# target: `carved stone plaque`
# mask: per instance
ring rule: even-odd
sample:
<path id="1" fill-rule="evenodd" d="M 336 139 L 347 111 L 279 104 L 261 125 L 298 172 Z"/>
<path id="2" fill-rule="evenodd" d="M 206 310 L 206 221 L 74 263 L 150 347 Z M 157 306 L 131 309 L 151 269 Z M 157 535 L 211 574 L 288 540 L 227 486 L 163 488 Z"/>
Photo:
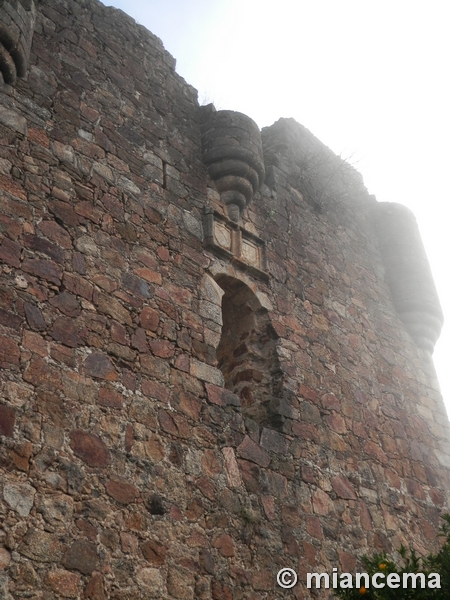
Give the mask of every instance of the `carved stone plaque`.
<path id="1" fill-rule="evenodd" d="M 249 272 L 256 276 L 267 280 L 266 251 L 266 246 L 264 241 L 256 235 L 246 230 L 235 222 L 218 212 L 208 207 L 205 211 L 204 225 L 205 237 L 205 245 L 220 257 L 229 259 L 236 267 Z"/>
<path id="2" fill-rule="evenodd" d="M 217 244 L 221 247 L 230 251 L 232 251 L 232 236 L 231 231 L 227 228 L 225 224 L 218 222 L 214 222 L 214 237 Z"/>
<path id="3" fill-rule="evenodd" d="M 260 251 L 259 247 L 255 244 L 248 240 L 242 239 L 242 259 L 255 267 L 260 268 Z"/>

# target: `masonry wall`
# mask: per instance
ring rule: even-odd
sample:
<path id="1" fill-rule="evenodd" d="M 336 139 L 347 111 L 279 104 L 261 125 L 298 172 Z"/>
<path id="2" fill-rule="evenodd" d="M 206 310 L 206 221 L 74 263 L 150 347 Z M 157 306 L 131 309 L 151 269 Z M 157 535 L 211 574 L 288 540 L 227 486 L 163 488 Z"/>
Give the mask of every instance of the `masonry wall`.
<path id="1" fill-rule="evenodd" d="M 354 570 L 364 552 L 391 551 L 403 543 L 425 552 L 433 546 L 441 512 L 448 510 L 450 454 L 449 427 L 428 349 L 419 348 L 396 310 L 379 246 L 376 200 L 368 195 L 359 176 L 293 120 L 282 120 L 262 132 L 266 179 L 237 221 L 229 218 L 217 186 L 203 162 L 202 133 L 211 108 L 199 109 L 195 91 L 175 73 L 174 63 L 158 39 L 121 12 L 89 0 L 42 0 L 36 4 L 36 22 L 28 74 L 14 86 L 0 86 L 0 471 L 0 594 L 1 598 L 128 600 L 148 599 L 254 600 L 309 597 L 304 585 L 306 571 Z M 248 242 L 247 254 L 236 255 L 207 234 L 209 226 Z M 280 590 L 274 579 L 282 566 L 299 572 L 299 585 L 289 591 Z"/>

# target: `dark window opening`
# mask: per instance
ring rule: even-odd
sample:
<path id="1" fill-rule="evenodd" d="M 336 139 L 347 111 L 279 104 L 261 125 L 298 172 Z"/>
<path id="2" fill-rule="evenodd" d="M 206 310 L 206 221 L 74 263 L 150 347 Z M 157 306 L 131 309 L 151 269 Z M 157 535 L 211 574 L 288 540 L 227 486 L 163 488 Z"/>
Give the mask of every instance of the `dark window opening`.
<path id="1" fill-rule="evenodd" d="M 266 309 L 262 307 L 257 297 L 248 286 L 236 279 L 226 276 L 217 277 L 217 282 L 225 292 L 222 298 L 222 316 L 223 322 L 221 339 L 217 348 L 217 356 L 218 366 L 224 375 L 225 387 L 240 397 L 243 416 L 253 419 L 261 424 L 270 424 L 274 395 L 280 376 L 280 368 L 276 350 L 277 336 L 272 326 Z"/>

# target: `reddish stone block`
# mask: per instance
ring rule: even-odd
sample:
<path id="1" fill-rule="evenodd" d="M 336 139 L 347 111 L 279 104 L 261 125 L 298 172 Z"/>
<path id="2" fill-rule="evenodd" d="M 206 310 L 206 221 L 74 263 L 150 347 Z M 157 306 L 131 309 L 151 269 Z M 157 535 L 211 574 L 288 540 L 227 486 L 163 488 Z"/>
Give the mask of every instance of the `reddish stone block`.
<path id="1" fill-rule="evenodd" d="M 23 237 L 23 242 L 25 247 L 33 251 L 45 254 L 55 261 L 60 264 L 64 262 L 65 254 L 64 250 L 62 248 L 46 239 L 37 235 L 31 234 L 25 234 Z"/>
<path id="2" fill-rule="evenodd" d="M 169 399 L 170 394 L 170 390 L 168 386 L 161 384 L 156 381 L 145 379 L 143 379 L 141 385 L 142 393 L 146 396 L 157 399 L 162 402 L 167 403 Z"/>
<path id="3" fill-rule="evenodd" d="M 27 201 L 27 196 L 26 192 L 23 187 L 10 177 L 2 175 L 0 175 L 0 189 L 6 192 L 19 199 Z"/>
<path id="4" fill-rule="evenodd" d="M 64 411 L 65 407 L 64 403 L 58 395 L 44 389 L 39 389 L 37 395 L 37 408 L 38 412 L 48 416 L 52 423 L 58 427 L 66 427 L 69 423 Z"/>
<path id="5" fill-rule="evenodd" d="M 306 529 L 309 534 L 314 538 L 319 540 L 323 540 L 323 533 L 319 518 L 312 516 L 306 516 Z"/>
<path id="6" fill-rule="evenodd" d="M 54 592 L 63 598 L 75 598 L 79 597 L 79 585 L 82 577 L 78 574 L 73 573 L 60 569 L 48 572 L 46 577 L 46 581 L 53 591 Z"/>
<path id="7" fill-rule="evenodd" d="M 128 424 L 126 428 L 125 435 L 125 451 L 127 452 L 131 452 L 133 446 L 134 438 L 133 426 L 129 424 Z"/>
<path id="8" fill-rule="evenodd" d="M 207 476 L 212 477 L 218 477 L 222 471 L 222 464 L 218 459 L 214 450 L 210 449 L 206 449 L 204 452 L 201 463 L 202 465 L 202 470 Z"/>
<path id="9" fill-rule="evenodd" d="M 48 203 L 48 207 L 52 214 L 59 219 L 66 225 L 75 227 L 79 225 L 79 218 L 71 206 L 66 202 L 58 200 L 53 200 Z"/>
<path id="10" fill-rule="evenodd" d="M 287 505 L 283 505 L 281 508 L 281 518 L 283 522 L 293 528 L 297 528 L 300 524 L 301 521 L 298 508 L 297 506 Z"/>
<path id="11" fill-rule="evenodd" d="M 106 388 L 100 388 L 98 398 L 98 403 L 101 405 L 113 408 L 120 409 L 123 407 L 124 397 L 119 393 L 112 389 Z"/>
<path id="12" fill-rule="evenodd" d="M 47 135 L 44 130 L 36 128 L 29 127 L 28 129 L 27 136 L 29 140 L 46 148 L 50 148 L 50 141 Z"/>
<path id="13" fill-rule="evenodd" d="M 158 418 L 161 428 L 168 433 L 172 435 L 186 439 L 190 437 L 191 433 L 191 428 L 183 417 L 174 413 L 170 413 L 161 409 L 158 414 Z"/>
<path id="14" fill-rule="evenodd" d="M 3 435 L 7 437 L 13 437 L 14 428 L 16 415 L 15 414 L 15 408 L 1 404 L 0 407 L 0 435 Z"/>
<path id="15" fill-rule="evenodd" d="M 333 505 L 332 501 L 329 495 L 325 492 L 318 488 L 314 493 L 312 498 L 314 511 L 316 514 L 326 516 L 332 511 Z"/>
<path id="16" fill-rule="evenodd" d="M 271 521 L 275 520 L 277 516 L 275 504 L 273 496 L 263 496 L 262 495 L 261 500 L 264 510 L 264 512 L 268 520 Z"/>
<path id="17" fill-rule="evenodd" d="M 90 541 L 95 541 L 98 534 L 97 528 L 84 519 L 79 519 L 75 522 L 77 527 Z"/>
<path id="18" fill-rule="evenodd" d="M 200 399 L 195 395 L 188 392 L 181 391 L 177 392 L 173 392 L 172 399 L 172 405 L 178 410 L 195 421 L 199 420 L 203 404 L 201 399 Z"/>
<path id="19" fill-rule="evenodd" d="M 157 253 L 159 257 L 162 261 L 166 261 L 166 262 L 170 260 L 170 253 L 168 249 L 162 246 L 161 246 L 157 248 Z"/>
<path id="20" fill-rule="evenodd" d="M 120 323 L 127 325 L 132 326 L 132 321 L 129 308 L 124 307 L 118 300 L 105 294 L 101 294 L 96 292 L 93 296 L 94 303 L 97 304 L 99 312 L 108 315 Z M 133 302 L 133 297 L 125 294 L 125 296 L 121 291 L 115 293 L 119 296 L 124 297 L 126 302 L 131 303 Z M 140 305 L 139 301 L 136 305 Z"/>
<path id="21" fill-rule="evenodd" d="M 158 438 L 152 434 L 149 439 L 145 444 L 145 451 L 148 458 L 154 462 L 159 462 L 165 457 L 165 453 L 164 446 Z"/>
<path id="22" fill-rule="evenodd" d="M 12 339 L 4 336 L 0 336 L 0 368 L 17 370 L 20 360 L 20 349 L 18 343 Z"/>
<path id="23" fill-rule="evenodd" d="M 321 398 L 322 406 L 327 409 L 329 410 L 340 411 L 341 409 L 341 405 L 339 401 L 335 395 L 333 394 L 327 393 L 329 394 L 324 394 Z"/>
<path id="24" fill-rule="evenodd" d="M 131 346 L 139 351 L 143 353 L 148 351 L 147 339 L 146 336 L 145 329 L 141 328 L 137 328 L 135 334 L 131 336 Z"/>
<path id="25" fill-rule="evenodd" d="M 90 158 L 97 159 L 101 159 L 105 157 L 105 153 L 103 149 L 98 146 L 80 138 L 77 138 L 73 141 L 72 146 L 73 148 L 80 153 Z"/>
<path id="26" fill-rule="evenodd" d="M 104 194 L 101 199 L 102 203 L 106 209 L 107 213 L 111 215 L 115 219 L 120 222 L 124 222 L 124 210 L 123 205 L 116 197 L 111 194 Z"/>
<path id="27" fill-rule="evenodd" d="M 174 365 L 175 368 L 182 371 L 186 373 L 190 373 L 190 359 L 189 355 L 185 354 L 181 354 L 176 357 Z"/>
<path id="28" fill-rule="evenodd" d="M 133 502 L 139 494 L 138 489 L 132 484 L 124 480 L 118 479 L 111 479 L 106 485 L 106 493 L 113 498 L 118 502 L 122 504 L 129 504 Z"/>
<path id="29" fill-rule="evenodd" d="M 4 238 L 2 243 L 0 247 L 0 260 L 9 265 L 16 268 L 20 268 L 21 251 L 21 247 L 18 243 L 14 242 L 7 238 Z"/>
<path id="30" fill-rule="evenodd" d="M 356 558 L 352 555 L 342 550 L 339 554 L 339 559 L 342 571 L 342 572 L 353 573 L 355 569 L 356 565 Z"/>
<path id="31" fill-rule="evenodd" d="M 105 444 L 99 437 L 81 430 L 75 430 L 71 432 L 70 439 L 70 446 L 75 454 L 88 465 L 92 467 L 106 467 L 109 462 L 109 452 Z"/>
<path id="32" fill-rule="evenodd" d="M 54 340 L 63 344 L 71 348 L 76 348 L 80 343 L 79 333 L 75 321 L 72 319 L 64 317 L 60 317 L 55 320 L 49 333 Z"/>
<path id="33" fill-rule="evenodd" d="M 162 285 L 162 278 L 161 274 L 148 268 L 135 269 L 135 273 L 140 277 L 150 283 L 153 283 L 157 285 Z"/>
<path id="34" fill-rule="evenodd" d="M 63 283 L 66 289 L 74 294 L 82 297 L 91 302 L 93 298 L 93 292 L 94 288 L 93 285 L 78 275 L 77 275 L 68 272 L 64 273 Z"/>
<path id="35" fill-rule="evenodd" d="M 228 390 L 217 386 L 212 384 L 206 383 L 205 386 L 208 396 L 208 401 L 219 406 L 226 406 L 230 405 L 235 406 L 240 406 L 240 400 L 239 396 Z"/>
<path id="36" fill-rule="evenodd" d="M 197 521 L 203 516 L 205 511 L 201 499 L 196 498 L 189 504 L 184 513 L 187 518 L 191 521 Z"/>
<path id="37" fill-rule="evenodd" d="M 131 372 L 126 369 L 122 369 L 122 384 L 128 389 L 134 392 L 137 388 L 137 377 Z"/>
<path id="38" fill-rule="evenodd" d="M 16 445 L 12 451 L 11 456 L 14 463 L 17 468 L 24 472 L 28 472 L 30 459 L 33 454 L 33 450 L 31 442 L 25 442 Z"/>
<path id="39" fill-rule="evenodd" d="M 166 340 L 152 340 L 149 344 L 151 350 L 154 355 L 163 358 L 170 358 L 174 356 L 175 350 L 175 344 Z"/>
<path id="40" fill-rule="evenodd" d="M 218 537 L 213 541 L 213 547 L 219 549 L 220 553 L 225 557 L 230 557 L 234 556 L 234 545 L 231 536 L 225 534 Z"/>
<path id="41" fill-rule="evenodd" d="M 423 502 L 426 498 L 425 493 L 422 485 L 419 484 L 416 480 L 407 478 L 405 481 L 407 489 L 410 495 L 416 499 L 420 499 Z"/>
<path id="42" fill-rule="evenodd" d="M 324 416 L 325 423 L 326 422 L 331 430 L 339 434 L 346 434 L 347 430 L 344 419 L 339 414 L 333 413 L 333 414 Z"/>
<path id="43" fill-rule="evenodd" d="M 21 328 L 23 321 L 20 317 L 9 311 L 0 308 L 0 325 L 13 329 L 18 330 Z"/>
<path id="44" fill-rule="evenodd" d="M 268 591 L 273 590 L 274 586 L 275 580 L 273 572 L 269 571 L 260 571 L 254 573 L 252 578 L 254 590 L 264 591 Z"/>
<path id="45" fill-rule="evenodd" d="M 6 548 L 2 547 L 0 549 L 0 571 L 2 571 L 8 568 L 10 564 L 11 560 L 11 555 Z"/>
<path id="46" fill-rule="evenodd" d="M 308 542 L 304 541 L 303 544 L 303 555 L 306 560 L 307 563 L 311 566 L 316 566 L 316 550 L 314 546 Z"/>
<path id="47" fill-rule="evenodd" d="M 112 321 L 110 325 L 110 329 L 111 335 L 112 340 L 122 345 L 129 345 L 126 327 L 121 324 L 116 322 L 117 321 Z"/>
<path id="48" fill-rule="evenodd" d="M 23 231 L 23 227 L 22 223 L 15 219 L 13 219 L 4 214 L 0 214 L 0 232 L 7 232 L 9 237 L 13 240 L 17 240 Z M 1 169 L 1 162 L 0 167 Z"/>
<path id="49" fill-rule="evenodd" d="M 62 270 L 53 260 L 35 259 L 27 259 L 29 258 L 23 260 L 22 267 L 23 271 L 46 280 L 58 286 L 60 285 L 62 274 Z"/>
<path id="50" fill-rule="evenodd" d="M 101 274 L 97 274 L 92 277 L 93 283 L 108 293 L 114 292 L 118 289 L 118 285 L 115 280 L 105 275 Z"/>
<path id="51" fill-rule="evenodd" d="M 74 295 L 68 292 L 63 292 L 55 296 L 49 300 L 50 304 L 55 307 L 64 314 L 69 317 L 74 317 L 78 316 L 81 312 L 79 303 Z"/>
<path id="52" fill-rule="evenodd" d="M 91 578 L 86 586 L 84 590 L 84 597 L 88 600 L 107 600 L 106 594 L 104 590 L 104 583 L 102 574 L 98 572 L 94 572 Z"/>
<path id="53" fill-rule="evenodd" d="M 318 431 L 316 426 L 305 423 L 294 421 L 292 424 L 292 432 L 294 436 L 300 439 L 304 439 L 314 441 L 315 443 L 319 443 L 320 439 Z"/>
<path id="54" fill-rule="evenodd" d="M 51 390 L 59 389 L 61 385 L 61 377 L 59 372 L 55 367 L 48 365 L 40 356 L 33 356 L 27 368 L 24 373 L 24 380 L 36 386 Z"/>
<path id="55" fill-rule="evenodd" d="M 225 584 L 221 582 L 217 581 L 213 581 L 211 586 L 212 600 L 233 600 L 232 590 Z"/>
<path id="56" fill-rule="evenodd" d="M 237 460 L 238 464 L 240 468 L 242 478 L 245 486 L 248 492 L 256 494 L 261 494 L 260 474 L 261 472 L 260 468 L 254 463 L 243 460 Z"/>
<path id="57" fill-rule="evenodd" d="M 429 492 L 430 497 L 434 505 L 438 507 L 442 507 L 444 503 L 444 497 L 442 493 L 437 489 L 430 489 Z"/>
<path id="58" fill-rule="evenodd" d="M 121 548 L 124 553 L 131 554 L 135 554 L 137 550 L 138 546 L 138 538 L 132 534 L 125 532 L 120 533 L 121 544 Z"/>
<path id="59" fill-rule="evenodd" d="M 367 506 L 363 500 L 359 500 L 360 516 L 360 522 L 362 526 L 366 531 L 370 531 L 372 528 L 372 519 L 369 511 Z"/>
<path id="60" fill-rule="evenodd" d="M 365 451 L 368 455 L 377 460 L 384 465 L 388 465 L 389 461 L 386 455 L 383 451 L 378 445 L 373 442 L 369 440 L 366 444 L 364 448 Z"/>
<path id="61" fill-rule="evenodd" d="M 145 559 L 150 563 L 157 566 L 161 566 L 165 563 L 167 552 L 167 548 L 157 542 L 153 540 L 148 540 L 141 545 L 141 551 Z"/>
<path id="62" fill-rule="evenodd" d="M 118 376 L 112 363 L 108 356 L 102 353 L 94 352 L 88 356 L 84 363 L 84 370 L 87 375 L 96 378 L 111 381 L 117 381 Z"/>
<path id="63" fill-rule="evenodd" d="M 207 498 L 212 501 L 216 501 L 216 495 L 214 486 L 209 478 L 202 476 L 196 480 L 196 484 L 198 488 L 202 493 Z"/>
<path id="64" fill-rule="evenodd" d="M 253 441 L 249 436 L 245 436 L 243 442 L 238 446 L 237 451 L 239 455 L 243 458 L 251 461 L 263 467 L 267 467 L 270 463 L 270 456 L 266 453 L 264 449 Z"/>
<path id="65" fill-rule="evenodd" d="M 71 238 L 64 228 L 54 221 L 47 220 L 43 220 L 38 226 L 38 228 L 46 237 L 65 249 L 69 249 L 72 248 L 72 243 Z"/>

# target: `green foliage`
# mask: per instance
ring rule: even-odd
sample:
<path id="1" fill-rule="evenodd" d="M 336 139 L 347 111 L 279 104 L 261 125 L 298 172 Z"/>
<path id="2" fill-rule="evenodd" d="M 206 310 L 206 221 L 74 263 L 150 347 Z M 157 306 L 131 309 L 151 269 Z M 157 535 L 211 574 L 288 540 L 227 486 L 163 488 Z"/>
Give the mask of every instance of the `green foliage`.
<path id="1" fill-rule="evenodd" d="M 413 549 L 400 548 L 401 564 L 398 564 L 384 554 L 376 554 L 370 558 L 366 556 L 362 559 L 365 569 L 370 577 L 370 586 L 366 588 L 351 589 L 347 588 L 340 588 L 334 592 L 337 597 L 346 600 L 362 599 L 375 600 L 450 600 L 450 514 L 443 515 L 444 523 L 441 527 L 439 536 L 444 537 L 445 541 L 439 552 L 423 557 L 418 556 Z M 419 580 L 416 587 L 412 588 L 410 578 L 408 588 L 403 588 L 403 573 L 423 573 L 425 577 L 425 587 L 422 588 Z M 429 573 L 436 573 L 440 575 L 440 588 L 429 588 L 427 584 Z M 386 586 L 378 589 L 372 586 L 372 576 L 376 573 L 385 573 L 385 579 L 379 578 L 379 583 L 385 582 Z M 400 587 L 392 588 L 387 585 L 387 578 L 392 572 L 399 575 Z"/>

